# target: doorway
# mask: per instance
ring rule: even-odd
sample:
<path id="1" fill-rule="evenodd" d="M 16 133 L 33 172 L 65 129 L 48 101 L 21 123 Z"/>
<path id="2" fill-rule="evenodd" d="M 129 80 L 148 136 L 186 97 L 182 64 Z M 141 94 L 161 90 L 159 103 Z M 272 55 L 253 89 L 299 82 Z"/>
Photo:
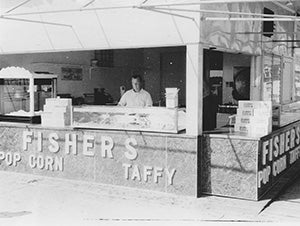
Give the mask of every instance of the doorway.
<path id="1" fill-rule="evenodd" d="M 222 104 L 223 92 L 223 53 L 219 51 L 210 50 L 205 48 L 204 53 L 203 65 L 204 63 L 203 72 L 203 131 L 212 130 L 216 128 L 216 120 L 218 105 Z"/>

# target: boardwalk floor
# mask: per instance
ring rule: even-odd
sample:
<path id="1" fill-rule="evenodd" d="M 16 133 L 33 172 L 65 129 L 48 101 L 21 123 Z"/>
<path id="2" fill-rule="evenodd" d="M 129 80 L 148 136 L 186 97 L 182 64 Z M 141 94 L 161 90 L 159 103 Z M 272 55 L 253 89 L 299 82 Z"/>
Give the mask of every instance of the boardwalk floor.
<path id="1" fill-rule="evenodd" d="M 276 200 L 265 199 L 259 202 L 212 196 L 205 196 L 197 199 L 140 190 L 131 189 L 123 187 L 94 184 L 29 175 L 6 172 L 0 172 L 1 185 L 0 190 L 0 225 L 73 225 L 148 225 L 199 225 L 199 223 L 250 222 L 295 222 L 300 221 L 300 179 L 295 180 Z"/>

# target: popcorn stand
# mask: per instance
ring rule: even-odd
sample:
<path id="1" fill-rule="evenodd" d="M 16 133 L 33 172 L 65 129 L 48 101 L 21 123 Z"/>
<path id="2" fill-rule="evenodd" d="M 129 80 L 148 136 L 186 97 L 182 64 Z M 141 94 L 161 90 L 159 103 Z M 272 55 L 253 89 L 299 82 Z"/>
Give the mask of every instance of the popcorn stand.
<path id="1" fill-rule="evenodd" d="M 296 26 L 294 15 L 270 1 L 211 1 L 193 1 L 167 0 L 159 7 L 159 1 L 92 1 L 84 6 L 82 1 L 65 0 L 63 5 L 60 1 L 41 0 L 38 7 L 30 7 L 24 3 L 15 7 L 15 1 L 4 1 L 3 10 L 9 16 L 16 9 L 18 16 L 32 14 L 32 20 L 20 20 L 13 16 L 0 25 L 0 31 L 7 35 L 1 36 L 0 79 L 0 166 L 1 170 L 129 187 L 195 197 L 205 194 L 255 200 L 259 200 L 273 188 L 282 176 L 299 162 L 300 138 L 300 97 L 299 86 L 300 76 L 295 77 L 294 68 Z M 122 94 L 131 88 L 131 76 L 137 72 L 143 77 L 145 90 L 151 94 L 155 106 L 146 108 L 131 108 L 116 106 Z M 93 90 L 109 91 L 114 102 L 98 104 L 93 100 Z M 274 19 L 278 15 L 284 15 L 276 21 L 267 21 L 263 11 L 272 12 L 268 20 Z M 46 12 L 45 21 L 33 21 L 42 14 Z M 235 120 L 234 125 L 228 125 L 229 117 Z M 265 22 L 272 22 L 271 26 L 263 26 Z M 271 27 L 272 31 L 263 31 L 265 27 Z M 16 65 L 26 68 L 10 67 Z M 21 32 L 25 37 L 19 38 Z M 59 96 L 71 98 L 55 98 Z"/>
<path id="2" fill-rule="evenodd" d="M 56 75 L 42 74 L 33 73 L 21 68 L 10 67 L 1 70 L 2 86 L 1 96 L 8 99 L 2 103 L 2 116 L 0 124 L 1 137 L 2 141 L 0 148 L 0 168 L 5 170 L 49 176 L 133 187 L 183 195 L 196 196 L 197 192 L 196 180 L 197 168 L 196 152 L 198 141 L 195 136 L 189 136 L 182 132 L 186 129 L 185 110 L 177 107 L 178 101 L 173 96 L 172 106 L 164 107 L 130 108 L 114 106 L 88 105 L 73 106 L 70 98 L 56 98 Z M 25 98 L 22 104 L 17 102 L 19 95 Z M 38 96 L 37 91 L 43 92 Z M 177 161 L 181 158 L 185 161 Z"/>

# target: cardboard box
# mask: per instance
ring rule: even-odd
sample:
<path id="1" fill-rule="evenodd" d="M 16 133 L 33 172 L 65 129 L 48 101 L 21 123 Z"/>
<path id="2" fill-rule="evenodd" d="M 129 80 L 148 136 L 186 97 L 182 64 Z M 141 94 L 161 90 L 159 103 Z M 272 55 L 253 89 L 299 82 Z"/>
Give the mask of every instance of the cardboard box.
<path id="1" fill-rule="evenodd" d="M 268 116 L 266 117 L 272 116 L 272 111 L 271 111 L 264 109 L 247 108 L 238 108 L 237 111 L 237 116 L 257 116 L 259 117 L 264 116 Z"/>
<path id="2" fill-rule="evenodd" d="M 55 113 L 55 114 L 51 112 L 43 112 L 41 115 L 41 122 L 42 126 L 49 127 L 63 127 L 65 126 L 64 113 Z"/>
<path id="3" fill-rule="evenodd" d="M 263 124 L 267 123 L 272 124 L 272 117 L 270 116 L 245 116 L 237 115 L 235 119 L 235 123 L 242 124 Z"/>
<path id="4" fill-rule="evenodd" d="M 247 134 L 247 135 L 256 137 L 259 136 L 263 136 L 267 135 L 271 132 L 271 128 L 269 125 L 257 124 L 240 124 L 236 123 L 234 126 L 234 131 L 239 132 L 241 132 Z"/>
<path id="5" fill-rule="evenodd" d="M 270 101 L 238 101 L 238 108 L 242 108 L 259 109 L 264 109 L 268 111 L 272 111 L 272 102 Z"/>
<path id="6" fill-rule="evenodd" d="M 45 101 L 45 105 L 58 106 L 71 106 L 72 104 L 72 100 L 69 98 L 47 98 Z"/>
<path id="7" fill-rule="evenodd" d="M 179 89 L 177 88 L 165 88 L 166 92 L 165 94 L 166 100 L 166 107 L 169 108 L 174 108 L 178 107 L 178 95 Z"/>
<path id="8" fill-rule="evenodd" d="M 53 127 L 62 127 L 66 126 L 71 125 L 71 116 L 72 112 L 71 99 L 63 98 L 48 98 L 47 100 L 46 98 L 46 103 L 44 106 L 44 111 L 41 115 L 41 120 L 42 126 Z"/>
<path id="9" fill-rule="evenodd" d="M 48 105 L 44 105 L 44 112 L 55 112 L 53 111 L 65 112 L 69 109 L 68 108 L 67 106 L 56 106 Z"/>
<path id="10" fill-rule="evenodd" d="M 174 108 L 178 107 L 178 95 L 174 96 L 176 97 L 168 98 L 167 96 L 166 101 L 166 107 L 169 108 Z"/>

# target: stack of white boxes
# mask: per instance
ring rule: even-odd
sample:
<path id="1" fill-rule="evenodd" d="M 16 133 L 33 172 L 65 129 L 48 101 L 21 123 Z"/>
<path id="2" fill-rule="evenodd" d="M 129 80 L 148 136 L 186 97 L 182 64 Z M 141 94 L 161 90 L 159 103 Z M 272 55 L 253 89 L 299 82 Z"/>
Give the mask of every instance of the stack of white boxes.
<path id="1" fill-rule="evenodd" d="M 41 120 L 42 126 L 49 127 L 59 127 L 70 126 L 71 124 L 72 104 L 72 100 L 68 98 L 47 98 L 44 106 L 44 110 L 42 114 L 41 115 Z"/>
<path id="2" fill-rule="evenodd" d="M 169 108 L 174 108 L 178 107 L 178 95 L 179 89 L 177 88 L 165 88 L 166 92 L 165 94 L 166 96 L 166 107 Z"/>
<path id="3" fill-rule="evenodd" d="M 271 101 L 239 101 L 238 106 L 237 113 L 235 121 L 234 130 L 240 132 L 247 133 L 247 135 L 257 137 L 263 136 L 269 134 L 272 130 L 272 105 Z"/>

